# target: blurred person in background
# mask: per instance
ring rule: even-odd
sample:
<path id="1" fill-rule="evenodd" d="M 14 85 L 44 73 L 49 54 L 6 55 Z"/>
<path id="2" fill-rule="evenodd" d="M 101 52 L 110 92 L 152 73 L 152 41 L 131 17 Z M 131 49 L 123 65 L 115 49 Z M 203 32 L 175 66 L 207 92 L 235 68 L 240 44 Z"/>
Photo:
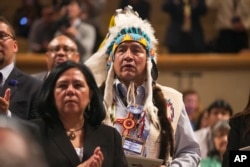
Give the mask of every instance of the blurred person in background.
<path id="1" fill-rule="evenodd" d="M 222 120 L 229 120 L 233 113 L 233 111 L 231 106 L 229 103 L 222 99 L 218 99 L 211 103 L 207 109 L 208 115 L 209 126 L 207 128 L 203 128 L 194 132 L 197 140 L 200 146 L 201 152 L 201 157 L 204 158 L 207 156 L 208 152 L 210 152 L 213 148 L 213 146 L 210 141 L 212 140 L 212 130 L 216 123 Z"/>
<path id="2" fill-rule="evenodd" d="M 34 125 L 29 122 L 19 119 L 15 118 L 11 118 L 1 115 L 0 116 L 0 159 L 1 167 L 49 167 L 45 159 L 44 153 L 37 140 L 38 136 L 37 129 Z M 35 138 L 33 134 L 37 134 Z"/>
<path id="3" fill-rule="evenodd" d="M 52 5 L 48 4 L 43 6 L 42 7 L 41 17 L 35 20 L 32 26 L 28 37 L 29 51 L 36 53 L 45 53 L 47 50 L 48 45 L 49 41 L 53 38 L 56 31 L 56 13 L 54 8 Z"/>
<path id="4" fill-rule="evenodd" d="M 207 10 L 205 0 L 164 0 L 164 5 L 163 3 L 162 10 L 167 13 L 168 13 L 170 17 L 170 21 L 169 25 L 166 30 L 166 35 L 164 39 L 166 47 L 170 53 L 198 53 L 205 52 L 205 45 L 204 34 L 200 18 L 206 14 Z"/>
<path id="5" fill-rule="evenodd" d="M 82 4 L 81 6 L 82 12 L 80 16 L 80 17 L 82 20 L 82 21 L 90 24 L 94 26 L 96 34 L 96 35 L 95 41 L 92 53 L 93 52 L 97 51 L 99 46 L 103 39 L 104 38 L 101 29 L 102 31 L 102 26 L 103 24 L 101 19 L 100 18 L 100 17 L 104 11 L 106 6 L 106 0 L 82 0 L 78 1 Z M 53 2 L 52 2 L 56 9 L 65 8 L 62 6 L 65 6 L 71 1 L 69 0 L 53 0 Z"/>
<path id="6" fill-rule="evenodd" d="M 190 89 L 187 90 L 183 91 L 182 90 L 183 96 L 183 100 L 190 122 L 193 129 L 194 131 L 196 128 L 197 122 L 198 116 L 199 116 L 201 112 L 200 111 L 200 98 L 198 92 L 194 90 Z"/>
<path id="7" fill-rule="evenodd" d="M 59 35 L 55 37 L 49 42 L 48 47 L 46 54 L 47 71 L 43 71 L 38 73 L 32 74 L 32 76 L 40 80 L 44 81 L 47 77 L 52 69 L 56 66 L 63 62 L 70 60 L 75 62 L 79 62 L 80 60 L 80 54 L 79 54 L 77 45 L 74 41 L 74 40 L 69 37 L 65 35 Z"/>
<path id="8" fill-rule="evenodd" d="M 56 33 L 56 35 L 60 34 L 64 34 L 71 37 L 77 43 L 79 54 L 80 52 L 80 61 L 83 62 L 87 59 L 92 55 L 95 44 L 96 36 L 96 31 L 94 26 L 93 25 L 82 20 L 82 12 L 83 12 L 82 8 L 83 8 L 81 0 L 69 0 L 69 2 L 63 6 L 62 6 L 60 10 L 62 11 L 61 16 L 63 16 L 59 20 L 57 24 L 58 28 L 58 30 Z"/>
<path id="9" fill-rule="evenodd" d="M 198 117 L 197 122 L 195 130 L 194 128 L 195 131 L 200 129 L 205 128 L 209 126 L 208 115 L 208 111 L 207 110 L 203 110 L 203 112 L 202 110 Z"/>
<path id="10" fill-rule="evenodd" d="M 200 167 L 221 167 L 222 165 L 223 156 L 226 150 L 227 145 L 228 141 L 228 135 L 230 128 L 228 121 L 223 120 L 216 123 L 212 130 L 212 140 L 210 141 L 213 146 L 213 149 L 209 152 L 207 157 L 201 160 L 201 164 Z"/>
<path id="11" fill-rule="evenodd" d="M 215 27 L 217 31 L 217 36 L 215 40 L 214 41 L 214 50 L 215 52 L 224 53 L 237 53 L 248 48 L 249 48 L 249 38 L 248 34 L 250 29 L 250 0 L 206 0 L 206 4 L 209 9 L 213 9 L 217 11 L 210 11 L 216 14 L 215 23 Z"/>

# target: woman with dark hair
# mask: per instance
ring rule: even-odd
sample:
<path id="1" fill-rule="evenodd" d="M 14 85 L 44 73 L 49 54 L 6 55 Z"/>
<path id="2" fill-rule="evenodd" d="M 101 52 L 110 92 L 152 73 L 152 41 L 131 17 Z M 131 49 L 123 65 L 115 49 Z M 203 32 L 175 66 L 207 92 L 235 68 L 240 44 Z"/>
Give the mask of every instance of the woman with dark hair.
<path id="1" fill-rule="evenodd" d="M 121 142 L 121 137 L 117 131 L 113 128 L 102 124 L 102 122 L 105 117 L 105 110 L 102 101 L 103 100 L 93 76 L 89 69 L 84 65 L 68 61 L 59 65 L 53 69 L 48 77 L 43 84 L 38 101 L 38 111 L 43 118 L 32 121 L 40 127 L 42 142 L 49 165 L 55 167 L 89 167 L 125 167 L 127 164 Z"/>
<path id="2" fill-rule="evenodd" d="M 229 167 L 229 155 L 230 151 L 235 151 L 240 149 L 241 148 L 245 147 L 250 146 L 250 93 L 249 91 L 248 102 L 244 110 L 243 111 L 236 114 L 230 119 L 229 124 L 231 128 L 229 132 L 227 149 L 224 155 L 222 167 Z"/>

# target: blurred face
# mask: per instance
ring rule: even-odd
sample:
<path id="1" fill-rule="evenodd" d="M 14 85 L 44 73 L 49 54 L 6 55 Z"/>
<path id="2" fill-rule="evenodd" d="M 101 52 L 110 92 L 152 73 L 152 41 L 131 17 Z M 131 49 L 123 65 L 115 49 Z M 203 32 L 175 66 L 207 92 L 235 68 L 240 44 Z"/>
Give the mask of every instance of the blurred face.
<path id="1" fill-rule="evenodd" d="M 227 134 L 228 136 L 228 130 L 221 130 L 216 133 L 214 138 L 213 139 L 215 147 L 215 149 L 221 153 L 221 155 L 226 151 L 227 143 L 228 143 L 228 139 Z"/>
<path id="2" fill-rule="evenodd" d="M 59 114 L 61 118 L 66 117 L 70 115 L 78 115 L 83 118 L 83 113 L 90 102 L 91 96 L 91 92 L 87 83 L 84 76 L 81 71 L 75 68 L 71 68 L 64 72 L 58 79 L 55 86 L 54 93 L 55 101 Z"/>
<path id="3" fill-rule="evenodd" d="M 119 79 L 119 80 L 127 85 L 132 81 L 139 85 L 143 83 L 146 78 L 146 74 L 147 68 L 146 64 L 147 62 L 147 57 L 145 47 L 138 43 L 139 42 L 135 42 L 131 41 L 133 42 L 124 42 L 120 44 L 117 48 L 115 52 L 114 61 L 114 70 L 116 75 Z"/>
<path id="4" fill-rule="evenodd" d="M 72 18 L 78 18 L 79 17 L 81 13 L 81 9 L 77 2 L 71 2 L 71 3 L 67 5 L 67 9 L 69 17 Z"/>
<path id="5" fill-rule="evenodd" d="M 18 50 L 18 46 L 16 40 L 13 38 L 13 34 L 11 34 L 10 27 L 9 29 L 8 25 L 2 22 L 0 22 L 0 68 L 2 68 L 8 65 L 14 61 L 15 55 L 16 54 Z"/>
<path id="6" fill-rule="evenodd" d="M 28 146 L 26 142 L 25 143 L 25 138 L 18 133 L 13 130 L 6 128 L 0 128 L 0 137 L 1 139 L 0 144 L 1 150 L 5 150 L 6 153 L 11 155 L 15 157 L 17 157 L 23 159 L 27 157 L 28 151 Z M 13 149 L 14 148 L 16 149 Z"/>
<path id="7" fill-rule="evenodd" d="M 54 21 L 54 16 L 55 16 L 54 12 L 54 8 L 51 6 L 49 6 L 42 9 L 42 17 L 45 22 L 49 24 Z"/>
<path id="8" fill-rule="evenodd" d="M 48 50 L 46 54 L 47 56 L 47 63 L 48 69 L 49 71 L 59 64 L 66 61 L 70 60 L 75 62 L 79 62 L 80 58 L 79 54 L 77 51 L 77 47 L 75 43 L 69 38 L 66 36 L 62 35 L 57 37 L 50 42 L 48 46 Z"/>
<path id="9" fill-rule="evenodd" d="M 196 113 L 194 112 L 198 112 L 199 106 L 199 98 L 197 94 L 188 94 L 188 96 L 187 94 L 183 100 L 184 100 L 185 107 L 188 115 L 191 120 L 192 118 L 192 116 Z"/>
<path id="10" fill-rule="evenodd" d="M 229 120 L 230 116 L 230 115 L 229 111 L 222 108 L 214 108 L 210 111 L 209 118 L 209 123 L 212 128 L 218 121 L 223 120 Z"/>

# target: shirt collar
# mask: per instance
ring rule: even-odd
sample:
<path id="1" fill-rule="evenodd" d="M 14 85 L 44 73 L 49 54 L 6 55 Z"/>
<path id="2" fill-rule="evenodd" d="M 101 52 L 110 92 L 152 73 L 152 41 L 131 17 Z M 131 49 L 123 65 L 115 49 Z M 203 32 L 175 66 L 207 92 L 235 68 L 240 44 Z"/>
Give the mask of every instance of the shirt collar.
<path id="1" fill-rule="evenodd" d="M 3 82 L 1 83 L 5 83 L 6 79 L 7 79 L 11 72 L 14 68 L 14 62 L 1 69 L 0 70 L 1 74 L 2 72 L 3 78 Z"/>

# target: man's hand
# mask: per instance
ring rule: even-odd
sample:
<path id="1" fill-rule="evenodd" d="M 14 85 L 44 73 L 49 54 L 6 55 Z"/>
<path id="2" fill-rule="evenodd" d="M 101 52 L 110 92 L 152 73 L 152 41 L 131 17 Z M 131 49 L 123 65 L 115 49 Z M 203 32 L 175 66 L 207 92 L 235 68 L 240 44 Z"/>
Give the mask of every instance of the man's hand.
<path id="1" fill-rule="evenodd" d="M 10 88 L 7 88 L 5 92 L 4 97 L 0 97 L 0 113 L 3 114 L 7 115 L 9 107 L 10 95 L 11 91 Z"/>

